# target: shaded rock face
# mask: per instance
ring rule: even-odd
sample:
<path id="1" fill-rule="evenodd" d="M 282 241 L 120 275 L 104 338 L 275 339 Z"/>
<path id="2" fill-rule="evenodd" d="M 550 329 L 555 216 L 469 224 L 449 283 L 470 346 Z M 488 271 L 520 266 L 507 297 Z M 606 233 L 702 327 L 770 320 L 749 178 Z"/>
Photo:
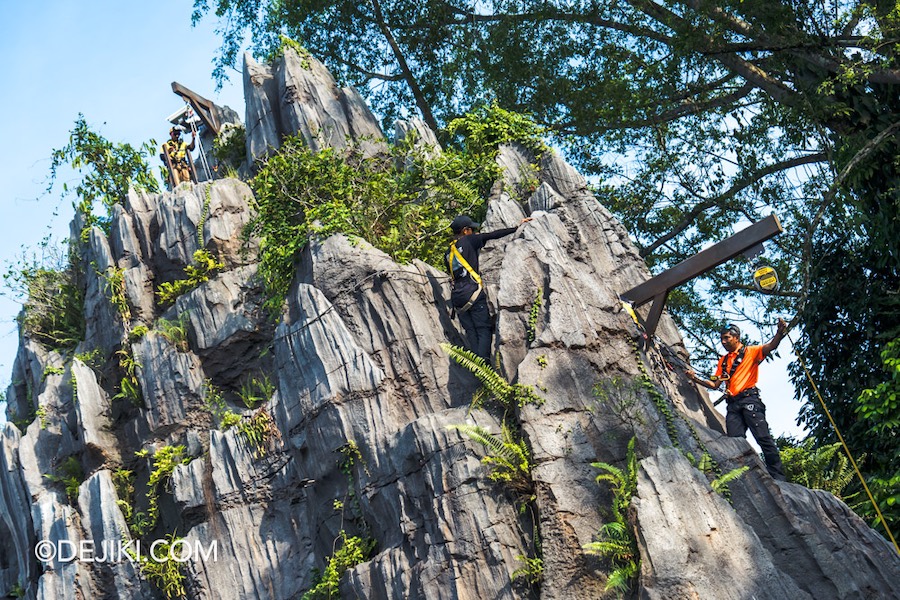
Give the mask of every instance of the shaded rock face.
<path id="1" fill-rule="evenodd" d="M 590 192 L 583 178 L 554 153 L 535 158 L 512 144 L 497 157 L 506 174 L 491 195 L 484 230 L 516 226 L 525 215 L 534 218 L 513 235 L 489 243 L 480 256 L 483 276 L 497 318 L 493 350 L 504 378 L 533 388 L 543 403 L 519 406 L 512 415 L 531 452 L 531 480 L 524 498 L 488 479 L 482 448 L 450 426 L 469 423 L 499 433 L 503 410 L 473 408 L 476 379 L 449 360 L 439 343 L 465 344 L 464 333 L 448 312 L 448 277 L 423 262 L 400 265 L 373 247 L 337 236 L 311 241 L 299 259 L 294 283 L 277 326 L 261 313 L 254 240 L 243 254 L 240 230 L 249 218 L 250 188 L 235 180 L 220 180 L 154 196 L 132 193 L 113 216 L 110 236 L 92 230 L 83 260 L 121 272 L 129 314 L 117 312 L 100 275 L 86 281 L 88 328 L 77 358 L 58 355 L 23 337 L 7 398 L 17 418 L 40 411 L 22 431 L 8 423 L 0 433 L 0 590 L 20 585 L 28 598 L 161 598 L 130 561 L 38 560 L 37 543 L 137 541 L 125 515 L 150 514 L 149 482 L 165 447 L 183 447 L 176 467 L 155 489 L 160 518 L 139 535 L 144 545 L 177 531 L 192 552 L 182 564 L 188 598 L 296 598 L 312 587 L 343 538 L 372 540 L 364 560 L 341 575 L 338 594 L 350 598 L 607 598 L 605 563 L 583 550 L 610 518 L 611 491 L 595 482 L 594 460 L 622 466 L 632 436 L 641 462 L 631 510 L 642 566 L 631 595 L 649 598 L 856 598 L 897 596 L 900 564 L 891 547 L 829 494 L 771 480 L 745 440 L 726 438 L 711 403 L 667 369 L 657 355 L 636 352 L 617 295 L 650 276 L 624 230 Z M 273 68 L 246 61 L 248 154 L 257 158 L 277 147 L 285 133 L 301 133 L 314 148 L 358 142 L 377 152 L 381 133 L 354 91 L 339 90 L 318 62 L 289 53 Z M 155 289 L 180 278 L 201 247 L 213 253 L 226 267 L 167 307 L 158 306 Z M 707 478 L 684 457 L 708 451 L 725 471 L 747 463 L 752 468 L 731 486 L 731 503 L 712 491 Z M 134 359 L 140 405 L 122 397 L 122 352 Z M 543 562 L 542 582 L 530 584 L 512 574 L 538 554 Z M 84 469 L 73 489 L 43 473 L 62 475 L 71 458 Z M 226 408 L 263 429 L 217 428 Z M 399 136 L 415 130 L 424 144 L 436 138 L 420 122 L 398 124 Z M 681 344 L 675 325 L 664 316 L 658 332 L 669 345 Z M 538 164 L 536 187 L 521 175 L 531 162 Z M 265 377 L 256 401 L 238 399 Z M 179 338 L 159 318 L 184 324 Z M 127 336 L 141 323 L 151 328 L 143 337 Z M 653 388 L 638 383 L 644 372 Z M 86 364 L 90 350 L 101 360 Z"/>

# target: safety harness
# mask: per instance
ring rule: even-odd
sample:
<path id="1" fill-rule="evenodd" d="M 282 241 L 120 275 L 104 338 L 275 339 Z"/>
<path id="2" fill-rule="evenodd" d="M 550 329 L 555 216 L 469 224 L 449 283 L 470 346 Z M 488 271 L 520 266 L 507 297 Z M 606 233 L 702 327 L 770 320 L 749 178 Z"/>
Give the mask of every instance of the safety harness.
<path id="1" fill-rule="evenodd" d="M 180 163 L 182 162 L 186 164 L 186 143 L 180 140 L 178 141 L 170 140 L 164 143 L 166 152 L 169 156 L 173 163 Z"/>
<path id="2" fill-rule="evenodd" d="M 746 348 L 746 345 L 742 345 L 737 355 L 731 364 L 727 372 L 724 367 L 724 362 L 727 357 L 727 354 L 720 359 L 719 366 L 719 370 L 726 376 L 719 376 L 719 381 L 730 380 L 743 360 Z"/>
<path id="3" fill-rule="evenodd" d="M 723 375 L 718 378 L 719 381 L 726 381 L 732 378 L 744 357 L 746 345 L 743 345 L 732 362 L 727 372 L 724 370 L 724 362 L 727 357 L 727 354 L 720 359 L 719 368 Z M 759 389 L 755 387 L 750 387 L 731 397 L 727 393 L 722 397 L 727 399 L 727 403 L 731 404 L 740 400 L 746 397 L 759 395 Z"/>
<path id="4" fill-rule="evenodd" d="M 450 250 L 447 258 L 450 274 L 455 283 L 455 275 L 453 265 L 454 259 L 463 267 L 477 284 L 478 286 L 466 304 L 460 308 L 456 309 L 460 314 L 470 309 L 481 293 L 483 289 L 482 280 L 480 276 L 463 257 L 456 246 L 456 239 L 450 245 Z"/>

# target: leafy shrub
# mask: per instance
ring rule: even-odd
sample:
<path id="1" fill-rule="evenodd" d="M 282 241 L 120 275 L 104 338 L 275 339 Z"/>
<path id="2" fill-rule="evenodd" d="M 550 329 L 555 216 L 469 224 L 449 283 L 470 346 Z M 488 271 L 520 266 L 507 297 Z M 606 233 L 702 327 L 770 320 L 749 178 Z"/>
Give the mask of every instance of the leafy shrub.
<path id="1" fill-rule="evenodd" d="M 244 381 L 238 394 L 248 409 L 254 409 L 262 402 L 266 402 L 271 398 L 275 391 L 275 387 L 268 375 L 263 374 L 259 377 L 252 377 Z"/>
<path id="2" fill-rule="evenodd" d="M 815 437 L 810 436 L 798 443 L 791 439 L 781 438 L 777 440 L 785 473 L 789 481 L 803 485 L 811 489 L 823 489 L 841 499 L 844 490 L 854 477 L 854 472 L 839 442 L 819 447 Z"/>
<path id="3" fill-rule="evenodd" d="M 174 302 L 176 298 L 206 282 L 216 272 L 224 268 L 224 263 L 218 262 L 207 250 L 199 249 L 193 255 L 194 264 L 188 265 L 185 269 L 187 277 L 184 279 L 163 283 L 158 287 L 157 294 L 158 301 L 161 306 L 167 306 Z"/>
<path id="4" fill-rule="evenodd" d="M 78 499 L 80 486 L 84 481 L 84 473 L 83 468 L 78 458 L 70 455 L 63 463 L 59 465 L 55 474 L 44 474 L 44 477 L 52 482 L 64 484 L 66 494 L 70 504 L 74 506 Z"/>
<path id="5" fill-rule="evenodd" d="M 302 600 L 335 600 L 339 598 L 339 581 L 342 575 L 349 569 L 367 560 L 374 548 L 375 540 L 365 540 L 356 536 L 350 537 L 342 530 L 339 534 L 340 545 L 334 552 L 332 556 L 326 559 L 326 568 L 314 586 L 302 596 Z"/>
<path id="6" fill-rule="evenodd" d="M 83 115 L 79 114 L 74 127 L 70 132 L 69 143 L 59 149 L 53 150 L 49 190 L 54 185 L 59 169 L 68 164 L 83 176 L 74 190 L 79 199 L 75 206 L 77 212 L 83 216 L 84 226 L 81 232 L 81 241 L 86 242 L 91 226 L 98 225 L 109 233 L 109 211 L 116 203 L 120 203 L 127 195 L 129 187 L 154 193 L 159 191 L 159 185 L 145 159 L 156 154 L 156 142 L 151 140 L 136 148 L 126 143 L 112 143 L 88 126 Z M 95 201 L 100 201 L 107 210 L 107 215 L 102 217 L 94 214 L 93 209 Z M 68 186 L 63 184 L 63 192 L 68 193 Z"/>
<path id="7" fill-rule="evenodd" d="M 361 238 L 404 264 L 416 258 L 443 269 L 443 256 L 451 239 L 450 220 L 459 213 L 469 213 L 480 219 L 485 209 L 485 198 L 493 183 L 503 174 L 495 161 L 498 144 L 514 138 L 533 136 L 538 130 L 525 125 L 527 118 L 493 107 L 451 122 L 451 134 L 463 140 L 460 148 L 450 147 L 438 155 L 416 146 L 412 137 L 388 147 L 388 156 L 365 157 L 356 146 L 341 151 L 330 148 L 315 153 L 298 137 L 286 139 L 278 153 L 268 158 L 251 184 L 255 193 L 256 214 L 244 230 L 246 240 L 255 235 L 260 237 L 260 275 L 268 297 L 265 306 L 271 314 L 278 316 L 294 273 L 294 260 L 311 235 L 326 236 L 335 233 Z"/>
<path id="8" fill-rule="evenodd" d="M 84 337 L 85 328 L 83 291 L 79 282 L 79 271 L 77 265 L 63 249 L 52 247 L 49 240 L 45 240 L 41 245 L 42 256 L 22 257 L 16 265 L 7 265 L 7 272 L 3 275 L 5 285 L 15 297 L 24 299 L 22 312 L 17 317 L 23 332 L 51 349 L 65 351 L 73 349 Z"/>
<path id="9" fill-rule="evenodd" d="M 243 437 L 245 441 L 252 450 L 254 458 L 260 458 L 266 455 L 273 441 L 281 438 L 280 434 L 273 420 L 265 408 L 262 408 L 250 417 L 241 417 L 235 424 L 238 431 Z"/>
<path id="10" fill-rule="evenodd" d="M 150 472 L 146 497 L 148 501 L 147 515 L 135 514 L 132 524 L 132 529 L 135 535 L 143 536 L 155 527 L 159 517 L 159 486 L 168 481 L 177 465 L 188 464 L 193 458 L 185 455 L 186 447 L 180 444 L 179 446 L 164 446 L 158 449 L 152 458 L 152 468 Z"/>
<path id="11" fill-rule="evenodd" d="M 176 321 L 170 321 L 163 318 L 159 318 L 156 323 L 156 327 L 160 335 L 175 347 L 179 352 L 186 352 L 188 349 L 188 313 L 184 312 L 179 315 Z"/>
<path id="12" fill-rule="evenodd" d="M 186 578 L 181 563 L 171 558 L 172 549 L 181 539 L 173 533 L 166 536 L 165 540 L 159 540 L 154 550 L 151 546 L 152 557 L 137 553 L 129 547 L 125 549 L 135 561 L 139 562 L 141 574 L 152 584 L 158 588 L 168 599 L 179 598 L 184 598 L 186 594 L 185 582 Z"/>
<path id="13" fill-rule="evenodd" d="M 528 584 L 535 585 L 543 582 L 543 574 L 544 568 L 542 558 L 530 557 L 520 554 L 515 558 L 525 564 L 512 572 L 512 579 L 524 579 Z"/>

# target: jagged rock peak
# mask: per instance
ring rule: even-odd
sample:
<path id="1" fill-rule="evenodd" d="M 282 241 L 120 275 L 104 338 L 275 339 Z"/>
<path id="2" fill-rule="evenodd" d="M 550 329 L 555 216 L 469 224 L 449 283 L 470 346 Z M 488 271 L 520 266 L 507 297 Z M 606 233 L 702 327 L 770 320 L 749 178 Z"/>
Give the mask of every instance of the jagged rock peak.
<path id="1" fill-rule="evenodd" d="M 622 226 L 594 197 L 582 177 L 555 153 L 546 152 L 537 163 L 536 182 L 525 178 L 536 158 L 512 143 L 497 157 L 506 174 L 489 199 L 485 230 L 517 225 L 527 214 L 533 221 L 483 249 L 480 266 L 496 316 L 495 353 L 499 372 L 510 382 L 531 388 L 539 401 L 503 410 L 472 405 L 479 385 L 470 372 L 450 362 L 440 343 L 464 344 L 464 333 L 448 309 L 448 278 L 420 260 L 403 266 L 367 244 L 338 235 L 310 241 L 300 258 L 282 318 L 276 326 L 262 312 L 254 243 L 242 254 L 240 231 L 249 218 L 251 189 L 236 180 L 221 180 L 156 195 L 134 193 L 114 212 L 109 236 L 95 228 L 84 251 L 87 331 L 76 358 L 50 351 L 23 335 L 7 399 L 16 416 L 35 415 L 31 423 L 6 424 L 0 434 L 0 574 L 0 590 L 20 586 L 27 598 L 160 598 L 131 562 L 108 564 L 35 555 L 37 545 L 140 538 L 145 544 L 177 532 L 194 551 L 183 564 L 184 594 L 194 599 L 297 598 L 313 587 L 335 550 L 358 543 L 366 555 L 335 582 L 341 598 L 607 598 L 608 564 L 585 550 L 611 518 L 612 492 L 596 482 L 595 462 L 625 466 L 632 437 L 640 464 L 628 514 L 641 560 L 632 598 L 854 598 L 898 596 L 900 561 L 889 545 L 830 494 L 772 480 L 746 441 L 722 436 L 722 422 L 706 397 L 673 373 L 653 354 L 642 354 L 633 347 L 617 295 L 650 275 Z M 379 152 L 381 130 L 355 91 L 339 89 L 320 63 L 290 50 L 271 68 L 245 58 L 248 157 L 254 159 L 277 149 L 283 136 L 300 133 L 311 147 L 359 143 Z M 482 448 L 463 434 L 460 424 L 499 434 L 506 416 L 527 445 L 529 472 L 514 491 L 489 479 Z M 179 281 L 197 249 L 209 250 L 225 266 L 167 307 L 159 304 L 160 284 Z M 707 476 L 691 465 L 685 454 L 710 455 L 724 472 L 744 464 L 751 469 L 731 486 L 731 502 L 712 491 Z M 112 300 L 103 273 L 121 272 L 127 314 Z M 440 153 L 436 138 L 420 122 L 398 124 L 397 137 L 416 129 L 422 142 Z M 673 322 L 664 315 L 658 334 L 672 345 L 681 343 Z M 141 393 L 134 404 L 121 394 L 127 376 Z"/>

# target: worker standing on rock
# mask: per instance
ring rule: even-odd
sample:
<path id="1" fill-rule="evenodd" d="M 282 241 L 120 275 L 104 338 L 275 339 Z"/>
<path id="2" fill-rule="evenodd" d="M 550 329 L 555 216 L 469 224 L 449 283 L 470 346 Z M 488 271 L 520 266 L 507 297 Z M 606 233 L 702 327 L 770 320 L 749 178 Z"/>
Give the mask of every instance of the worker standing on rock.
<path id="1" fill-rule="evenodd" d="M 745 437 L 748 427 L 762 450 L 769 474 L 777 480 L 786 481 L 779 452 L 772 437 L 765 416 L 765 406 L 760 399 L 760 394 L 757 386 L 759 364 L 778 347 L 785 334 L 787 325 L 783 319 L 779 319 L 775 336 L 767 344 L 746 346 L 740 342 L 740 329 L 734 325 L 727 325 L 720 333 L 720 341 L 728 353 L 719 360 L 716 372 L 711 381 L 698 378 L 692 369 L 685 372 L 694 382 L 715 391 L 723 381 L 727 382 L 725 395 L 727 404 L 726 425 L 727 435 L 733 437 Z"/>
<path id="2" fill-rule="evenodd" d="M 193 180 L 192 173 L 192 166 L 189 160 L 189 152 L 193 150 L 195 146 L 195 140 L 192 132 L 191 143 L 187 145 L 181 138 L 181 127 L 176 125 L 170 129 L 170 139 L 163 144 L 161 149 L 162 153 L 160 157 L 166 165 L 169 171 L 170 177 L 170 184 L 173 189 L 183 182 Z"/>
<path id="3" fill-rule="evenodd" d="M 451 227 L 455 237 L 445 257 L 451 276 L 451 302 L 468 336 L 470 349 L 489 364 L 492 333 L 492 325 L 485 292 L 479 270 L 479 253 L 485 242 L 507 236 L 517 231 L 517 227 L 502 229 L 487 233 L 474 233 L 481 226 L 467 215 L 461 215 L 452 220 Z M 532 218 L 524 218 L 520 224 L 528 223 Z"/>

